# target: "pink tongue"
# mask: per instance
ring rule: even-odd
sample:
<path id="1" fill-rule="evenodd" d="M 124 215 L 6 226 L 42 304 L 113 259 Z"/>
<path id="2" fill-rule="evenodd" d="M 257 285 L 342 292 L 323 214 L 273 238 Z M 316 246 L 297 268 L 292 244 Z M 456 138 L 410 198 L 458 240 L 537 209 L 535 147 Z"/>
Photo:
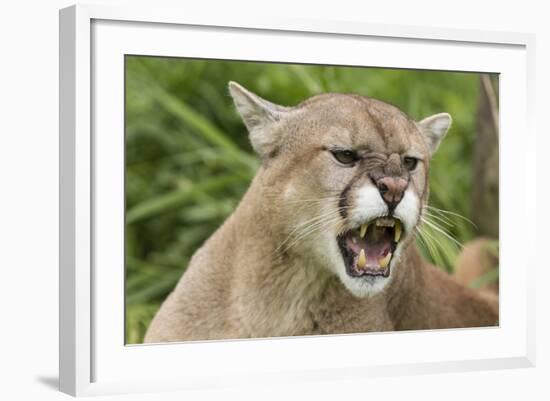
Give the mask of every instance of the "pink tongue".
<path id="1" fill-rule="evenodd" d="M 353 242 L 352 238 L 348 237 L 346 240 L 348 247 L 354 251 L 354 253 L 359 254 L 362 248 L 365 252 L 365 255 L 367 259 L 367 265 L 369 266 L 373 265 L 378 266 L 378 261 L 389 253 L 391 245 L 390 241 L 385 240 L 375 243 L 371 243 L 367 244 L 366 238 L 361 239 L 355 236 L 355 242 Z"/>

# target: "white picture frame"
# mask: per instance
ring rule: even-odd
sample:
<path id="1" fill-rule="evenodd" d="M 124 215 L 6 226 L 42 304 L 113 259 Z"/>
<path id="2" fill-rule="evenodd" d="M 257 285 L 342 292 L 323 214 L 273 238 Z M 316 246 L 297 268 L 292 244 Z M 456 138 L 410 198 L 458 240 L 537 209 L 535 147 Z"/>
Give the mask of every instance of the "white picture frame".
<path id="1" fill-rule="evenodd" d="M 534 36 L 529 34 L 440 29 L 408 26 L 375 25 L 360 22 L 277 19 L 249 17 L 225 19 L 173 10 L 80 5 L 60 10 L 60 390 L 76 396 L 117 393 L 195 389 L 248 384 L 277 383 L 439 372 L 535 366 L 534 316 L 534 274 L 533 245 L 511 229 L 527 222 L 527 230 L 535 231 L 536 210 L 525 191 L 517 191 L 518 186 L 534 187 L 535 160 L 528 153 L 535 145 L 535 135 L 531 127 L 534 93 Z M 123 157 L 123 54 L 133 54 L 327 63 L 370 66 L 494 72 L 500 74 L 500 142 L 501 206 L 500 327 L 490 328 L 427 331 L 153 345 L 125 346 L 123 335 L 123 223 L 124 204 Z M 525 147 L 515 146 L 520 134 Z M 258 38 L 273 46 L 258 46 Z M 375 345 L 365 354 L 365 344 Z"/>

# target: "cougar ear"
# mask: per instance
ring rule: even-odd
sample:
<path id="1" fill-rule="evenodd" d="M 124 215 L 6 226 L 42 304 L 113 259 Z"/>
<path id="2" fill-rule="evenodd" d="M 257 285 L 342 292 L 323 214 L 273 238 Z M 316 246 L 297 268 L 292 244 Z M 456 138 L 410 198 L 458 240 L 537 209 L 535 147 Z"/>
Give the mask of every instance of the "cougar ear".
<path id="1" fill-rule="evenodd" d="M 235 105 L 248 130 L 251 143 L 254 150 L 263 158 L 275 153 L 279 145 L 280 136 L 280 132 L 274 128 L 276 124 L 289 109 L 285 107 L 277 105 L 266 100 L 249 91 L 235 82 L 231 81 L 228 86 Z"/>
<path id="2" fill-rule="evenodd" d="M 422 120 L 418 123 L 420 127 L 422 133 L 423 133 L 431 153 L 433 155 L 437 149 L 440 143 L 443 139 L 451 126 L 452 120 L 451 116 L 447 113 L 439 113 L 426 118 Z"/>

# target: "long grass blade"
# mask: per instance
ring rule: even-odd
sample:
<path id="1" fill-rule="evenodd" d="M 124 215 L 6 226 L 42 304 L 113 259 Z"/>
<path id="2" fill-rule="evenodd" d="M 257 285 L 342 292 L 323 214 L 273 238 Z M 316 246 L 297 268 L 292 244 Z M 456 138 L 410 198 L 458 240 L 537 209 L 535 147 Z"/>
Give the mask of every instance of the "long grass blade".
<path id="1" fill-rule="evenodd" d="M 200 199 L 200 196 L 211 192 L 214 193 L 223 189 L 231 186 L 243 180 L 238 176 L 229 175 L 212 178 L 204 182 L 199 183 L 147 200 L 135 206 L 128 211 L 126 215 L 126 223 L 131 224 L 136 222 L 168 211 L 192 201 Z"/>

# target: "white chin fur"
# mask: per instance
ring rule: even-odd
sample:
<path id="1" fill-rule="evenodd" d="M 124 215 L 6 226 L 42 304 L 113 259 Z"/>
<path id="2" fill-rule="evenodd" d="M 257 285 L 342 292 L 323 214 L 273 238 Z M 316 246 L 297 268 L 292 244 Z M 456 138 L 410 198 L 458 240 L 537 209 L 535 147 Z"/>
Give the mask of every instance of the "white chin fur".
<path id="1" fill-rule="evenodd" d="M 345 271 L 345 267 L 343 267 L 343 273 L 338 274 L 340 279 L 344 285 L 355 297 L 362 298 L 366 298 L 381 292 L 391 279 L 391 273 L 390 277 L 376 276 L 372 276 L 353 278 L 348 275 Z"/>
<path id="2" fill-rule="evenodd" d="M 356 297 L 368 297 L 376 294 L 382 291 L 391 280 L 401 253 L 402 245 L 398 246 L 391 261 L 389 277 L 377 276 L 370 276 L 354 278 L 348 275 L 339 249 L 335 240 L 329 250 L 331 263 L 336 273 L 346 288 Z M 357 207 L 350 212 L 350 220 L 353 225 L 358 225 L 382 215 L 386 215 L 388 211 L 387 206 L 382 199 L 378 190 L 372 185 L 366 185 L 358 190 L 357 199 Z M 418 218 L 419 208 L 419 199 L 409 188 L 405 193 L 403 198 L 394 211 L 394 216 L 400 219 L 405 227 L 406 233 L 410 234 L 414 228 Z M 401 244 L 405 239 L 403 237 Z"/>
<path id="3" fill-rule="evenodd" d="M 400 257 L 402 246 L 399 244 L 395 252 L 390 265 L 390 273 L 389 277 L 377 276 L 368 276 L 353 278 L 346 273 L 344 264 L 342 258 L 338 265 L 340 266 L 338 269 L 337 274 L 344 286 L 355 296 L 359 298 L 364 298 L 372 296 L 384 290 L 384 289 L 390 282 L 393 276 L 394 269 L 395 269 Z"/>

